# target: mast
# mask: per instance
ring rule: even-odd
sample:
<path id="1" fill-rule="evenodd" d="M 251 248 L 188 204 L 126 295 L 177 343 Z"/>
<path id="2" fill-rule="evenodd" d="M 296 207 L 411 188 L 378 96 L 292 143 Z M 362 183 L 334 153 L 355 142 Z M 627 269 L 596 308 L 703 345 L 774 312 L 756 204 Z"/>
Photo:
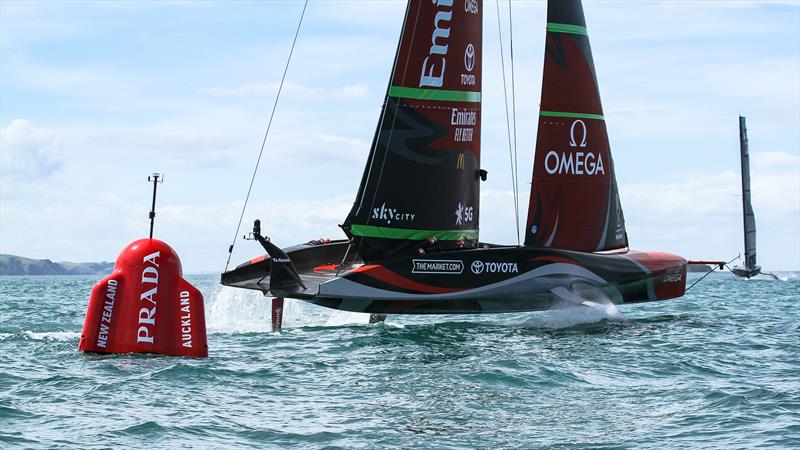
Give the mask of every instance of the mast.
<path id="1" fill-rule="evenodd" d="M 756 226 L 754 213 L 751 202 L 750 172 L 748 140 L 746 125 L 746 119 L 743 115 L 739 117 L 740 153 L 742 190 L 744 243 L 745 255 L 745 264 L 746 268 L 751 269 L 757 267 L 756 256 Z"/>
<path id="2" fill-rule="evenodd" d="M 153 182 L 153 187 L 152 204 L 151 209 L 149 213 L 150 225 L 149 238 L 152 239 L 153 235 L 154 225 L 156 200 L 157 190 L 157 186 L 159 182 L 163 183 L 164 178 L 162 174 L 154 173 L 148 177 L 148 181 Z"/>

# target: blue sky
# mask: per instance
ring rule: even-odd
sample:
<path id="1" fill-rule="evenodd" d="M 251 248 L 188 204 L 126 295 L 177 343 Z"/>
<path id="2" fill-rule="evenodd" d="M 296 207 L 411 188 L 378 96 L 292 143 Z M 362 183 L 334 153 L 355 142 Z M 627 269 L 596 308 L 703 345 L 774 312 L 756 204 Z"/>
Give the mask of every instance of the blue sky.
<path id="1" fill-rule="evenodd" d="M 34 257 L 76 261 L 113 260 L 125 243 L 147 234 L 150 189 L 145 180 L 153 170 L 166 173 L 166 183 L 160 187 L 156 235 L 177 248 L 187 272 L 220 272 L 224 263 L 302 5 L 299 1 L 245 2 L 22 2 L 4 0 L 0 2 L 0 252 Z M 798 2 L 736 1 L 585 1 L 585 8 L 631 244 L 636 249 L 670 251 L 689 258 L 731 258 L 741 251 L 737 114 L 748 116 L 760 263 L 770 269 L 800 269 L 800 7 Z M 324 236 L 341 237 L 338 227 L 354 198 L 383 98 L 405 8 L 403 1 L 355 1 L 311 0 L 242 230 L 259 216 L 272 239 L 283 246 Z M 482 187 L 481 239 L 503 243 L 516 243 L 506 138 L 495 2 L 484 3 L 484 62 L 482 163 L 490 178 Z M 524 223 L 536 130 L 546 17 L 544 1 L 514 1 L 514 37 L 520 189 Z M 262 252 L 253 242 L 236 242 L 235 264 Z"/>

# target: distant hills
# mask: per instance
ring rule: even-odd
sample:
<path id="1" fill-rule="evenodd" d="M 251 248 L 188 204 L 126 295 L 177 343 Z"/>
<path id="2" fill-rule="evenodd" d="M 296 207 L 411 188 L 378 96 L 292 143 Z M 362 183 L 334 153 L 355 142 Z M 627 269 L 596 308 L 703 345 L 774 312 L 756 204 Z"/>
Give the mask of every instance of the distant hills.
<path id="1" fill-rule="evenodd" d="M 712 266 L 705 264 L 688 264 L 688 272 L 709 272 L 714 269 L 713 268 Z"/>
<path id="2" fill-rule="evenodd" d="M 114 266 L 114 262 L 85 263 L 63 262 L 54 262 L 48 259 L 32 259 L 19 256 L 4 254 L 0 254 L 0 275 L 99 275 L 110 274 Z"/>

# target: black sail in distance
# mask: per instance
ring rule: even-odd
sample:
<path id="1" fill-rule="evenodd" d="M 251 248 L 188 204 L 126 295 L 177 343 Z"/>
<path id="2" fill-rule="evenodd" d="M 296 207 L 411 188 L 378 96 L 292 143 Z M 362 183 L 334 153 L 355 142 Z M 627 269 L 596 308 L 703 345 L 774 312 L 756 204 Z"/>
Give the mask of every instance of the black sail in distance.
<path id="1" fill-rule="evenodd" d="M 740 139 L 742 192 L 744 241 L 745 251 L 745 267 L 749 269 L 755 268 L 757 264 L 756 259 L 756 228 L 754 211 L 751 202 L 750 173 L 748 141 L 745 117 L 739 116 Z"/>
<path id="2" fill-rule="evenodd" d="M 342 227 L 353 242 L 353 247 L 365 262 L 416 251 L 431 238 L 436 238 L 439 248 L 476 247 L 478 242 L 481 95 L 482 13 L 483 2 L 479 0 L 410 0 L 384 105 L 355 202 Z"/>

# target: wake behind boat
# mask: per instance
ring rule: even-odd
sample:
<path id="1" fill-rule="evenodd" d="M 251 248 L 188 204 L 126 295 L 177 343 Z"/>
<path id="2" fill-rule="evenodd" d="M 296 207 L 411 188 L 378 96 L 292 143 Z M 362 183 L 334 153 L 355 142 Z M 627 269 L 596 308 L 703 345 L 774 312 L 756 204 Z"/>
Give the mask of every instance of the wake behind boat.
<path id="1" fill-rule="evenodd" d="M 603 294 L 617 303 L 663 300 L 682 296 L 686 288 L 686 259 L 669 253 L 628 251 L 628 240 L 581 0 L 549 0 L 543 82 L 534 166 L 524 245 L 508 246 L 482 243 L 479 239 L 479 188 L 487 173 L 480 165 L 483 1 L 469 1 L 457 7 L 448 1 L 408 1 L 403 29 L 376 133 L 353 207 L 341 226 L 347 238 L 339 241 L 314 241 L 282 250 L 263 236 L 257 220 L 252 233 L 268 253 L 222 274 L 222 285 L 258 290 L 271 296 L 294 298 L 340 310 L 388 314 L 477 313 L 543 310 L 563 301 L 583 303 Z"/>

